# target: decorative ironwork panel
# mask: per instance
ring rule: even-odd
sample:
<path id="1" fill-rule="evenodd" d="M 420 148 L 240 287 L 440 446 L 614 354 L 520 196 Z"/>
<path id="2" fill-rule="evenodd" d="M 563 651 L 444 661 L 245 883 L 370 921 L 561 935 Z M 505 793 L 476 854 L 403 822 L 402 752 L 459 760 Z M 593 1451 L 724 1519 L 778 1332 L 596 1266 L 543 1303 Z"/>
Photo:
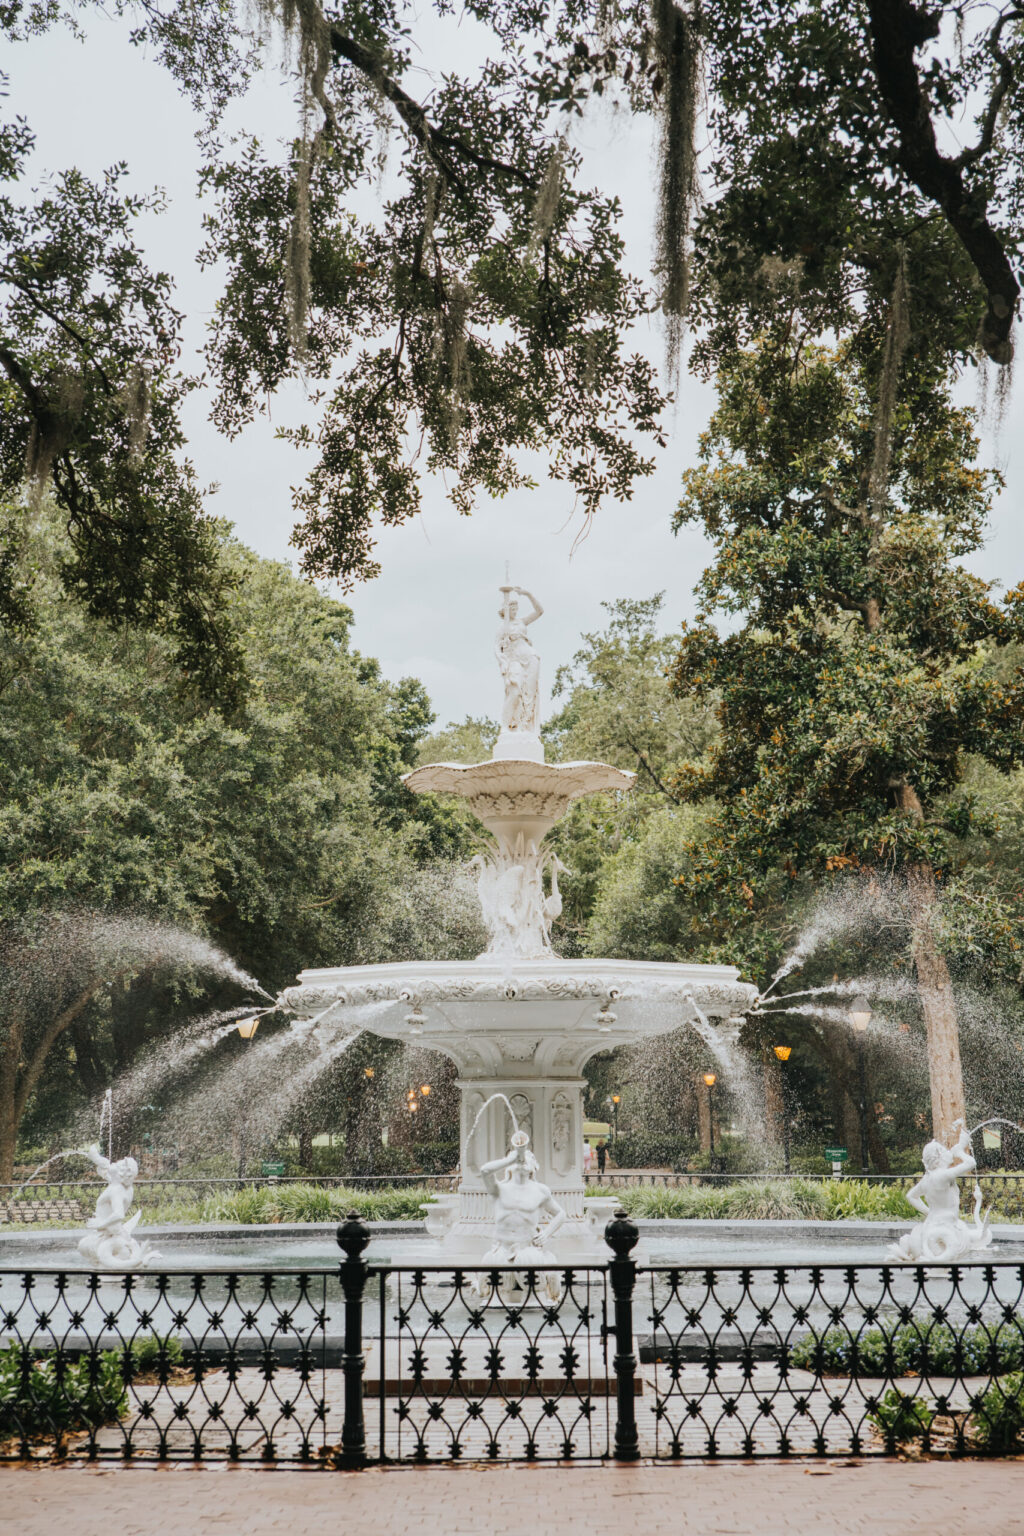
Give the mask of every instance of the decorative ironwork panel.
<path id="1" fill-rule="evenodd" d="M 953 1454 L 1018 1447 L 1024 1426 L 1024 1266 L 974 1263 L 959 1265 L 812 1266 L 711 1268 L 653 1267 L 638 1276 L 635 1311 L 641 1358 L 654 1390 L 642 1422 L 641 1441 L 657 1457 L 890 1454 L 909 1444 Z"/>
<path id="2" fill-rule="evenodd" d="M 593 1459 L 608 1455 L 610 1406 L 614 1401 L 615 1380 L 606 1349 L 607 1281 L 603 1266 L 540 1271 L 500 1266 L 492 1269 L 393 1268 L 381 1274 L 378 1337 L 368 1362 L 367 1395 L 377 1395 L 379 1447 L 383 1459 L 408 1461 Z"/>
<path id="3" fill-rule="evenodd" d="M 11 1460 L 55 1452 L 76 1457 L 309 1462 L 322 1454 L 330 1409 L 327 1366 L 328 1284 L 338 1289 L 334 1276 L 326 1273 L 217 1272 L 97 1275 L 72 1271 L 0 1272 L 0 1458 Z"/>

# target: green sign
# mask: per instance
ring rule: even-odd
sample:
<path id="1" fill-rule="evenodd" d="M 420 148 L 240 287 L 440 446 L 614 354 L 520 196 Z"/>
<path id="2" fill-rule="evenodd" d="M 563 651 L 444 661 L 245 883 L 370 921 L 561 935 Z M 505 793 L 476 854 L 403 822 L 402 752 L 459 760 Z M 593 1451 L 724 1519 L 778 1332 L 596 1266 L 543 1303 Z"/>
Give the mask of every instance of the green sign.
<path id="1" fill-rule="evenodd" d="M 825 1158 L 830 1161 L 835 1162 L 844 1162 L 848 1160 L 848 1151 L 847 1147 L 827 1146 L 824 1149 Z"/>
<path id="2" fill-rule="evenodd" d="M 281 1177 L 285 1175 L 285 1164 L 282 1162 L 262 1162 L 262 1175 L 264 1178 Z"/>

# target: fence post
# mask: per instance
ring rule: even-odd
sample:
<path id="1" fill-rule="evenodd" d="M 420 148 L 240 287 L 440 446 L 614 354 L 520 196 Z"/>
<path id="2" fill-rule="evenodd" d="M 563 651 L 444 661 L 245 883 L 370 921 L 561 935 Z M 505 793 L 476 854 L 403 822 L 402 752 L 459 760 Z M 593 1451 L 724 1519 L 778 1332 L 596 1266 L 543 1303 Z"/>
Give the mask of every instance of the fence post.
<path id="1" fill-rule="evenodd" d="M 363 1303 L 368 1267 L 362 1255 L 370 1240 L 370 1231 L 354 1210 L 337 1229 L 337 1242 L 346 1255 L 340 1266 L 340 1279 L 345 1298 L 345 1327 L 342 1360 L 345 1388 L 340 1464 L 344 1468 L 358 1468 L 366 1465 L 366 1446 L 363 1391 L 364 1358 L 363 1353 Z"/>
<path id="2" fill-rule="evenodd" d="M 608 1266 L 614 1301 L 614 1327 L 616 1347 L 613 1363 L 616 1377 L 616 1420 L 614 1440 L 614 1455 L 617 1460 L 631 1461 L 639 1458 L 639 1443 L 635 1407 L 635 1378 L 637 1362 L 633 1347 L 633 1296 L 637 1266 L 630 1255 L 638 1240 L 638 1229 L 621 1207 L 606 1225 L 604 1238 L 615 1254 Z"/>

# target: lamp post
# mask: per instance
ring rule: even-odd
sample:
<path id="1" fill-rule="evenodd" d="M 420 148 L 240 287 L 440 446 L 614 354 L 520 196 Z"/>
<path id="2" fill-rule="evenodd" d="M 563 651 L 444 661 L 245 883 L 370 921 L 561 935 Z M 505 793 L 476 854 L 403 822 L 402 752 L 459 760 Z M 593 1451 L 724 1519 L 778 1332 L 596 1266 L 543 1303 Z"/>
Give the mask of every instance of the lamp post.
<path id="1" fill-rule="evenodd" d="M 850 1022 L 855 1034 L 858 1058 L 858 1103 L 861 1161 L 862 1171 L 866 1176 L 869 1172 L 866 1093 L 866 1078 L 864 1048 L 864 1037 L 872 1016 L 871 1008 L 865 996 L 861 993 L 852 1001 L 849 1014 Z"/>
<path id="2" fill-rule="evenodd" d="M 782 1091 L 784 1150 L 784 1172 L 789 1175 L 791 1168 L 788 1083 L 784 1071 L 781 1075 Z M 785 1064 L 790 1058 L 792 1046 L 779 1044 L 773 1047 L 774 1053 L 781 1065 Z"/>
<path id="3" fill-rule="evenodd" d="M 619 1093 L 613 1093 L 610 1097 L 609 1101 L 611 1105 L 613 1114 L 613 1143 L 617 1142 L 618 1134 L 618 1113 L 621 1096 Z"/>
<path id="4" fill-rule="evenodd" d="M 713 1072 L 704 1072 L 703 1080 L 708 1090 L 709 1134 L 709 1153 L 713 1171 L 715 1149 L 714 1144 L 713 1099 L 713 1089 L 718 1076 Z"/>

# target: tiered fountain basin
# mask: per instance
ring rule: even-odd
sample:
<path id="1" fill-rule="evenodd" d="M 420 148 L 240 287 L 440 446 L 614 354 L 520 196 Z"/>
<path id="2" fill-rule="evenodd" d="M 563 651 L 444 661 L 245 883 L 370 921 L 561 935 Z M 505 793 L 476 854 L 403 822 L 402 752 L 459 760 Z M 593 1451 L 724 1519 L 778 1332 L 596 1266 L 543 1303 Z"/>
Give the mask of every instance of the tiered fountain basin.
<path id="1" fill-rule="evenodd" d="M 444 1257 L 478 1258 L 490 1247 L 493 1209 L 477 1170 L 507 1150 L 511 1122 L 506 1104 L 490 1095 L 504 1094 L 520 1127 L 529 1133 L 539 1173 L 569 1217 L 556 1243 L 558 1259 L 568 1262 L 606 1252 L 600 1235 L 614 1200 L 586 1198 L 583 1176 L 583 1067 L 595 1053 L 664 1034 L 688 1024 L 708 1033 L 715 1021 L 741 1014 L 753 1005 L 756 993 L 733 966 L 560 959 L 549 952 L 541 958 L 482 959 L 466 962 L 409 963 L 308 970 L 281 1000 L 299 1021 L 309 1021 L 325 1044 L 339 1033 L 366 1029 L 376 1035 L 440 1051 L 456 1063 L 461 1100 L 461 1181 L 457 1195 L 442 1199 L 428 1218 L 430 1231 L 442 1240 Z"/>

